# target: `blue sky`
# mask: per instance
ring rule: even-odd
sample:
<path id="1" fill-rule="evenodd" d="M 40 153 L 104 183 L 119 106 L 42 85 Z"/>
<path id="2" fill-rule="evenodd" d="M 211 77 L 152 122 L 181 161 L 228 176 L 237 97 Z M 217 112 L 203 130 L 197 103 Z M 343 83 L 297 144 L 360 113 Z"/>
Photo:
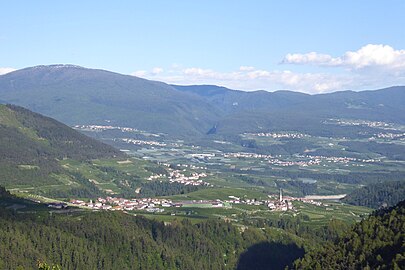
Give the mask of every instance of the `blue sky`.
<path id="1" fill-rule="evenodd" d="M 0 11 L 0 74 L 16 69 L 43 64 L 68 63 L 93 68 L 99 68 L 165 82 L 181 84 L 217 84 L 237 89 L 250 90 L 262 89 L 272 91 L 280 89 L 286 89 L 311 93 L 318 93 L 349 89 L 355 90 L 372 89 L 395 85 L 405 85 L 405 1 L 374 1 L 370 0 L 342 1 L 225 1 L 185 1 L 90 1 L 15 1 L 3 1 Z"/>

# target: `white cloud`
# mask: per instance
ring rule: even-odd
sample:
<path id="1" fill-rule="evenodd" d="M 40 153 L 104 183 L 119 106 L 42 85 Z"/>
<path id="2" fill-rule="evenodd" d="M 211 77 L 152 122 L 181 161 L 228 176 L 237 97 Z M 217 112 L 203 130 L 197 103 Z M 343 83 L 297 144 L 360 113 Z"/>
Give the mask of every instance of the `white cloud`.
<path id="1" fill-rule="evenodd" d="M 199 68 L 191 67 L 193 68 L 187 68 L 183 70 L 183 71 L 185 75 L 196 76 L 207 76 L 209 77 L 214 75 L 215 76 L 214 72 L 212 70 Z"/>
<path id="2" fill-rule="evenodd" d="M 0 67 L 0 75 L 2 75 L 15 71 L 16 69 L 8 67 Z"/>
<path id="3" fill-rule="evenodd" d="M 338 90 L 347 85 L 350 80 L 347 78 L 342 79 L 333 75 L 313 73 L 297 73 L 290 71 L 272 71 L 260 69 L 256 69 L 252 67 L 246 68 L 239 68 L 238 70 L 229 72 L 221 72 L 210 69 L 206 69 L 197 67 L 182 68 L 173 66 L 160 74 L 153 74 L 153 72 L 142 71 L 134 72 L 132 75 L 143 77 L 148 79 L 159 80 L 171 84 L 189 85 L 192 84 L 213 84 L 241 90 L 267 90 L 271 91 L 283 89 L 295 90 L 310 93 L 319 93 Z"/>
<path id="4" fill-rule="evenodd" d="M 405 50 L 396 50 L 390 46 L 384 45 L 368 44 L 356 51 L 348 51 L 339 57 L 333 57 L 329 55 L 312 52 L 304 54 L 287 54 L 281 63 L 288 64 L 307 64 L 323 66 L 339 66 L 351 69 L 376 68 L 381 69 L 405 69 Z"/>
<path id="5" fill-rule="evenodd" d="M 166 68 L 155 68 L 149 71 L 142 70 L 133 73 L 133 75 L 149 79 L 162 81 L 171 84 L 189 85 L 194 84 L 213 84 L 246 91 L 257 90 L 264 90 L 273 91 L 282 89 L 287 90 L 299 91 L 307 93 L 322 93 L 343 90 L 353 90 L 376 89 L 396 85 L 405 85 L 405 50 L 396 50 L 387 45 L 377 45 L 369 44 L 356 51 L 349 51 L 338 57 L 313 52 L 305 54 L 287 54 L 282 63 L 305 65 L 318 65 L 321 71 L 313 72 L 298 72 L 293 69 L 289 70 L 258 69 L 252 66 L 242 66 L 232 71 L 219 71 L 212 69 L 197 67 L 185 67 L 179 64 L 174 64 Z M 342 67 L 338 69 L 331 69 L 331 67 Z"/>
<path id="6" fill-rule="evenodd" d="M 356 68 L 360 68 L 376 66 L 384 66 L 390 68 L 405 68 L 405 50 L 394 50 L 391 46 L 385 45 L 379 45 L 369 44 L 354 52 L 349 51 L 345 53 L 345 54 L 342 58 L 345 65 L 350 66 Z"/>
<path id="7" fill-rule="evenodd" d="M 160 67 L 154 67 L 151 71 L 141 70 L 136 71 L 130 74 L 130 75 L 138 77 L 146 78 L 156 76 L 164 72 L 164 69 Z"/>
<path id="8" fill-rule="evenodd" d="M 161 73 L 165 70 L 164 69 L 160 67 L 156 67 L 152 69 L 152 73 L 156 75 Z"/>
<path id="9" fill-rule="evenodd" d="M 265 78 L 270 76 L 272 74 L 268 71 L 264 70 L 252 70 L 254 71 L 249 71 L 247 74 L 247 76 L 251 79 Z"/>
<path id="10" fill-rule="evenodd" d="M 148 74 L 148 72 L 144 70 L 140 70 L 136 71 L 130 74 L 133 76 L 140 77 L 146 77 Z"/>
<path id="11" fill-rule="evenodd" d="M 321 54 L 314 52 L 309 52 L 311 53 L 301 54 L 287 54 L 283 60 L 282 63 L 291 64 L 308 64 L 329 65 L 338 65 L 342 63 L 341 59 L 337 58 L 333 58 L 332 56 L 325 54 Z"/>

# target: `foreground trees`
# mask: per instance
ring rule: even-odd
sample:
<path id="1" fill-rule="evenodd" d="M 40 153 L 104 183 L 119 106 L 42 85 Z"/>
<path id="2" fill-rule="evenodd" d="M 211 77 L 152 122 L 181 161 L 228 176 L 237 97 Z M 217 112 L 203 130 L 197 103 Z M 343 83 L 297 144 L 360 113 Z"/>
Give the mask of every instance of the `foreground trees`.
<path id="1" fill-rule="evenodd" d="M 58 265 L 64 270 L 71 269 L 235 269 L 239 262 L 239 256 L 245 252 L 243 263 L 239 269 L 249 269 L 242 266 L 250 264 L 251 260 L 262 260 L 261 266 L 265 267 L 270 262 L 268 254 L 285 245 L 293 246 L 288 257 L 278 262 L 282 269 L 304 253 L 303 249 L 299 247 L 290 239 L 279 237 L 275 241 L 271 231 L 265 231 L 257 229 L 249 229 L 241 230 L 232 224 L 214 220 L 210 220 L 196 224 L 191 224 L 188 220 L 174 221 L 167 223 L 159 222 L 115 212 L 102 212 L 92 213 L 86 212 L 71 214 L 49 214 L 45 211 L 30 214 L 18 213 L 0 208 L 0 261 L 4 269 L 37 269 L 37 260 Z M 254 252 L 253 257 L 248 248 L 258 243 L 269 243 L 260 253 Z"/>
<path id="2" fill-rule="evenodd" d="M 327 243 L 321 248 L 306 254 L 304 258 L 296 262 L 296 269 L 405 269 L 405 200 L 390 209 L 380 210 L 376 212 L 368 218 L 357 224 L 349 232 L 334 243 Z"/>

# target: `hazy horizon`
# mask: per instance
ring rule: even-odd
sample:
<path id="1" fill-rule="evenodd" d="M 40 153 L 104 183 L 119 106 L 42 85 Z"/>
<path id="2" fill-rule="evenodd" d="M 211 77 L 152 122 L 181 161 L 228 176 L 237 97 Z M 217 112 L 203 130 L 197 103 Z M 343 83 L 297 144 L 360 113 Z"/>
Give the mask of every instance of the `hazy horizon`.
<path id="1" fill-rule="evenodd" d="M 115 3 L 89 1 L 82 2 L 57 3 L 50 1 L 26 2 L 22 5 L 18 1 L 5 3 L 0 21 L 3 27 L 0 36 L 0 74 L 31 66 L 55 63 L 70 63 L 91 68 L 98 68 L 168 83 L 181 85 L 210 84 L 248 91 L 260 89 L 270 91 L 282 89 L 307 93 L 323 93 L 349 89 L 360 90 L 384 88 L 394 85 L 405 85 L 405 34 L 402 26 L 405 22 L 402 12 L 405 8 L 405 1 L 390 1 L 389 4 L 377 1 L 345 1 L 331 2 L 317 1 L 305 2 L 291 1 L 221 2 L 213 1 L 195 2 L 175 1 L 155 1 L 151 3 L 140 1 L 122 1 Z"/>
<path id="2" fill-rule="evenodd" d="M 12 72 L 27 69 L 41 67 L 45 67 L 60 66 L 81 68 L 93 70 L 100 70 L 114 73 L 127 76 L 132 76 L 143 79 L 152 81 L 156 81 L 166 83 L 170 85 L 183 86 L 212 86 L 224 88 L 235 91 L 250 92 L 264 91 L 272 93 L 274 92 L 283 91 L 295 92 L 300 93 L 312 95 L 332 93 L 350 91 L 356 92 L 367 91 L 375 91 L 390 88 L 404 86 L 402 85 L 396 85 L 386 86 L 381 88 L 369 89 L 339 89 L 331 91 L 318 93 L 308 93 L 297 90 L 291 89 L 276 89 L 271 91 L 264 89 L 255 89 L 247 90 L 241 89 L 231 88 L 227 86 L 218 84 L 206 84 L 202 83 L 198 84 L 179 84 L 161 81 L 151 78 L 147 78 L 130 74 L 125 74 L 100 68 L 94 67 L 88 67 L 72 64 L 59 64 L 55 63 L 53 64 L 32 66 L 28 67 L 24 67 L 20 69 L 15 69 L 5 70 L 0 76 L 5 75 Z"/>

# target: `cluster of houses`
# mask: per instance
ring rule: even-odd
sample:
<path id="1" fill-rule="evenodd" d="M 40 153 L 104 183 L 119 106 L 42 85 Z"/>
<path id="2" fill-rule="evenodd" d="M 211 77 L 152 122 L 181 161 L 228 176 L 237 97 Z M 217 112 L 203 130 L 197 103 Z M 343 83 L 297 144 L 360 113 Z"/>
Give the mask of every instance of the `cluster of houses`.
<path id="1" fill-rule="evenodd" d="M 299 201 L 310 204 L 318 206 L 321 206 L 322 204 L 321 202 L 312 200 L 312 199 L 303 198 L 299 197 L 299 198 L 288 196 L 284 196 L 282 195 L 282 191 L 280 188 L 280 194 L 278 199 L 273 197 L 273 199 L 268 202 L 268 207 L 272 210 L 277 211 L 281 211 L 294 210 L 294 207 L 292 203 L 294 201 Z"/>
<path id="2" fill-rule="evenodd" d="M 270 155 L 261 154 L 251 153 L 241 152 L 237 152 L 235 153 L 224 153 L 223 156 L 225 158 L 248 158 L 265 159 L 270 159 L 274 157 Z"/>
<path id="3" fill-rule="evenodd" d="M 129 199 L 110 197 L 102 198 L 100 197 L 94 202 L 91 200 L 87 202 L 80 200 L 71 200 L 70 203 L 74 205 L 85 207 L 98 210 L 116 210 L 125 211 L 142 210 L 150 212 L 162 212 L 165 210 L 159 207 L 170 207 L 174 206 L 173 201 L 166 199 L 151 198 L 133 199 Z"/>
<path id="4" fill-rule="evenodd" d="M 329 157 L 317 155 L 316 156 L 310 155 L 296 155 L 295 158 L 300 160 L 283 160 L 276 158 L 281 156 L 274 157 L 270 155 L 251 153 L 239 152 L 234 153 L 224 153 L 223 156 L 225 158 L 245 158 L 262 159 L 267 160 L 269 164 L 282 167 L 294 166 L 298 166 L 305 167 L 316 165 L 321 165 L 321 163 L 334 163 L 347 164 L 351 162 L 362 162 L 367 163 L 380 161 L 376 159 L 360 159 L 349 157 L 335 157 L 333 156 Z"/>
<path id="5" fill-rule="evenodd" d="M 247 198 L 242 199 L 238 197 L 234 196 L 229 196 L 230 200 L 226 200 L 225 202 L 227 202 L 231 204 L 237 204 L 254 205 L 258 206 L 259 205 L 266 205 L 270 210 L 275 211 L 281 211 L 294 210 L 294 208 L 292 202 L 292 197 L 282 198 L 281 196 L 280 199 L 274 199 L 270 198 L 267 200 L 245 199 Z"/>
<path id="6" fill-rule="evenodd" d="M 335 119 L 329 119 L 323 123 L 328 124 L 335 124 L 343 126 L 364 126 L 376 128 L 391 129 L 392 129 L 392 124 L 380 121 L 376 121 L 358 120 L 353 120 Z"/>
<path id="7" fill-rule="evenodd" d="M 170 168 L 170 164 L 161 164 L 164 165 L 168 165 L 168 175 L 162 174 L 153 174 L 146 179 L 150 181 L 154 180 L 165 179 L 169 181 L 171 183 L 179 183 L 184 185 L 199 186 L 205 186 L 212 187 L 213 185 L 208 183 L 208 182 L 203 181 L 202 178 L 206 178 L 208 175 L 204 172 L 191 172 L 187 177 L 184 172 L 186 171 L 185 169 L 181 170 L 175 169 Z M 207 169 L 204 167 L 200 167 L 192 165 L 184 165 L 178 164 L 177 167 L 189 167 L 193 169 Z"/>
<path id="8" fill-rule="evenodd" d="M 224 201 L 231 204 L 235 204 L 258 205 L 266 205 L 270 210 L 275 211 L 282 211 L 295 210 L 292 201 L 299 201 L 319 206 L 323 203 L 310 199 L 304 198 L 297 198 L 289 196 L 283 196 L 281 188 L 279 197 L 269 195 L 269 199 L 265 200 L 247 199 L 234 196 L 227 196 L 231 199 Z"/>
<path id="9" fill-rule="evenodd" d="M 232 204 L 238 204 L 255 205 L 265 205 L 266 203 L 266 201 L 262 200 L 250 199 L 246 198 L 242 198 L 235 196 L 230 195 L 229 198 L 229 200 L 225 200 L 225 202 Z"/>
<path id="10" fill-rule="evenodd" d="M 174 167 L 178 168 L 182 168 L 184 172 L 186 167 L 187 168 L 197 170 L 207 170 L 207 167 L 202 166 L 198 166 L 191 164 L 173 164 L 161 162 L 159 162 L 156 164 L 164 166 L 168 168 L 168 170 L 172 170 L 172 166 L 174 165 Z"/>
<path id="11" fill-rule="evenodd" d="M 382 160 L 378 159 L 363 159 L 348 157 L 335 157 L 317 156 L 307 155 L 303 156 L 299 155 L 296 157 L 306 158 L 310 158 L 316 161 L 323 161 L 329 163 L 338 163 L 347 164 L 351 162 L 360 162 L 364 163 L 379 162 Z"/>
<path id="12" fill-rule="evenodd" d="M 111 197 L 101 198 L 101 197 L 94 201 L 90 200 L 89 202 L 74 199 L 70 201 L 71 204 L 96 210 L 102 210 L 125 211 L 132 211 L 141 210 L 149 212 L 163 212 L 164 208 L 173 207 L 186 207 L 209 208 L 218 208 L 225 207 L 225 203 L 220 200 L 200 200 L 182 201 L 174 202 L 168 199 L 149 198 L 137 199 L 128 199 Z M 67 208 L 67 204 L 65 204 Z"/>
<path id="13" fill-rule="evenodd" d="M 215 155 L 214 153 L 195 153 L 187 155 L 191 158 L 202 160 L 208 159 L 206 160 L 208 160 L 216 156 Z"/>
<path id="14" fill-rule="evenodd" d="M 321 162 L 321 160 L 313 159 L 315 160 L 299 161 L 283 161 L 275 158 L 275 159 L 268 160 L 269 164 L 282 167 L 294 166 L 309 167 L 307 166 L 319 165 Z"/>
<path id="15" fill-rule="evenodd" d="M 298 155 L 295 157 L 302 160 L 281 160 L 278 158 L 268 155 L 259 154 L 251 153 L 238 152 L 236 153 L 224 153 L 222 157 L 229 158 L 249 158 L 262 159 L 267 160 L 269 164 L 282 167 L 294 166 L 309 167 L 307 166 L 319 165 L 323 162 L 328 163 L 336 163 L 347 164 L 350 162 L 356 162 L 354 161 L 363 162 L 373 162 L 376 160 L 364 160 L 348 157 L 330 157 L 320 156 L 302 155 Z"/>
<path id="16" fill-rule="evenodd" d="M 123 132 L 140 132 L 137 129 L 128 127 L 123 127 L 107 125 L 76 125 L 72 128 L 78 129 L 90 131 L 96 131 L 115 130 L 119 130 Z"/>
<path id="17" fill-rule="evenodd" d="M 270 137 L 275 139 L 282 138 L 299 139 L 305 137 L 309 137 L 311 136 L 306 134 L 300 133 L 257 133 L 253 134 L 245 134 L 247 135 L 251 135 L 261 137 Z"/>
<path id="18" fill-rule="evenodd" d="M 191 176 L 187 176 L 180 171 L 178 170 L 174 170 L 169 172 L 169 182 L 174 183 L 179 183 L 185 185 L 201 186 L 199 185 L 208 186 L 213 186 L 207 182 L 204 181 L 200 178 L 204 178 L 207 177 L 207 174 L 203 172 L 202 173 L 194 172 L 189 175 Z"/>
<path id="19" fill-rule="evenodd" d="M 382 139 L 401 139 L 401 140 L 405 139 L 405 133 L 379 133 L 375 135 L 377 138 Z M 371 138 L 369 139 L 376 139 L 373 137 Z"/>
<path id="20" fill-rule="evenodd" d="M 139 210 L 150 212 L 163 212 L 165 208 L 173 207 L 216 208 L 231 207 L 232 204 L 261 205 L 266 205 L 271 211 L 285 211 L 294 210 L 293 201 L 299 201 L 319 206 L 323 203 L 307 198 L 297 198 L 289 196 L 283 196 L 281 188 L 278 198 L 275 196 L 269 195 L 269 199 L 265 200 L 242 198 L 235 196 L 228 196 L 230 200 L 195 200 L 174 202 L 169 199 L 150 198 L 134 199 L 128 199 L 111 197 L 99 198 L 95 201 L 90 200 L 89 202 L 74 199 L 70 201 L 71 204 L 96 210 L 128 211 L 141 211 Z M 67 203 L 52 203 L 48 205 L 51 208 L 63 209 L 67 207 Z"/>
<path id="21" fill-rule="evenodd" d="M 156 141 L 150 141 L 140 140 L 128 138 L 123 138 L 122 141 L 129 144 L 140 145 L 144 146 L 143 145 L 153 146 L 164 147 L 168 145 L 165 143 L 160 142 Z"/>
<path id="22" fill-rule="evenodd" d="M 207 170 L 207 167 L 192 165 L 194 164 L 177 164 L 176 166 L 179 168 L 187 168 L 194 169 Z M 163 165 L 167 167 L 170 167 L 170 164 L 164 163 L 160 163 Z"/>

